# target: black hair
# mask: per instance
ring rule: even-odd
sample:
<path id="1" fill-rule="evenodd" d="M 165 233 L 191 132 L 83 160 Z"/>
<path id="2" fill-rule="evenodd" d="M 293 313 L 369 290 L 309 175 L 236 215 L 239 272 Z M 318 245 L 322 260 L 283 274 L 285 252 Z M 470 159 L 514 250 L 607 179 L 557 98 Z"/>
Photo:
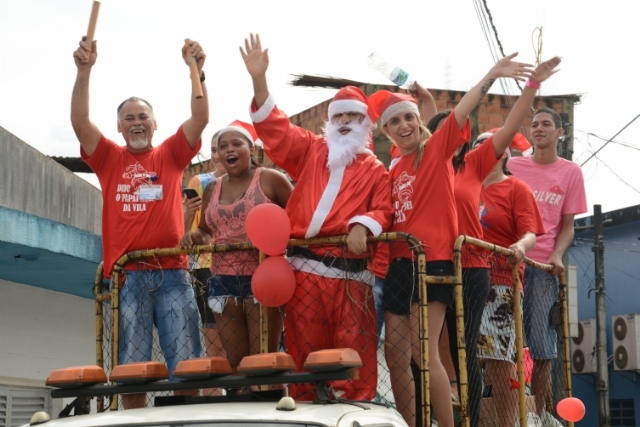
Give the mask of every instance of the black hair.
<path id="1" fill-rule="evenodd" d="M 470 143 L 466 142 L 463 146 L 462 144 L 460 151 L 455 155 L 452 158 L 453 167 L 456 174 L 461 172 L 464 168 L 465 162 L 465 156 L 470 150 Z M 438 123 L 442 120 L 447 118 L 452 112 L 452 110 L 445 110 L 433 116 L 429 121 L 427 125 L 427 129 L 433 134 L 436 130 Z"/>
<path id="2" fill-rule="evenodd" d="M 140 101 L 146 104 L 151 110 L 153 113 L 153 108 L 151 104 L 146 100 L 142 98 L 133 96 L 124 100 L 117 108 L 117 114 L 119 114 L 124 105 L 128 102 L 131 102 Z"/>
<path id="3" fill-rule="evenodd" d="M 551 115 L 552 116 L 552 120 L 557 130 L 562 128 L 562 120 L 559 114 L 554 110 L 547 107 L 543 107 L 534 112 L 536 113 L 532 116 L 535 118 L 535 116 L 541 113 L 547 113 Z"/>

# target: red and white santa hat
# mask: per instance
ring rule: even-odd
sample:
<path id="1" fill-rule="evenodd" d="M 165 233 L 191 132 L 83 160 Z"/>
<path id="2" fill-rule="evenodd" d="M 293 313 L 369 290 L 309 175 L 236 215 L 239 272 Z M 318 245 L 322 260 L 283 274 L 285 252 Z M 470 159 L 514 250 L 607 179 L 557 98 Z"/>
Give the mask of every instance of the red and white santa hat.
<path id="1" fill-rule="evenodd" d="M 376 121 L 379 117 L 383 126 L 394 116 L 400 113 L 412 112 L 419 117 L 419 113 L 417 101 L 407 94 L 399 93 L 393 93 L 385 90 L 381 90 L 369 96 L 368 103 L 371 113 L 372 121 Z"/>
<path id="2" fill-rule="evenodd" d="M 232 121 L 232 123 L 218 131 L 218 139 L 225 133 L 232 131 L 238 132 L 248 139 L 251 145 L 262 146 L 262 141 L 259 139 L 254 127 L 250 124 L 239 120 Z"/>
<path id="3" fill-rule="evenodd" d="M 329 105 L 328 112 L 329 118 L 336 114 L 352 112 L 357 112 L 366 116 L 368 116 L 368 107 L 366 95 L 358 88 L 354 86 L 346 86 L 338 91 Z"/>

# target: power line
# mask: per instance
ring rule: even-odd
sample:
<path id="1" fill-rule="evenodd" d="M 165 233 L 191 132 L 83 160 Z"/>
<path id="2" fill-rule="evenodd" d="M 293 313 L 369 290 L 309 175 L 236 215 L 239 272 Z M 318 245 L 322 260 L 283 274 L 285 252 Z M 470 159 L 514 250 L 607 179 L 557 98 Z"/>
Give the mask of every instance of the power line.
<path id="1" fill-rule="evenodd" d="M 603 145 L 597 150 L 585 161 L 580 165 L 581 167 L 585 164 L 607 145 L 610 142 L 622 132 L 629 126 L 637 119 L 640 117 L 640 114 L 639 114 L 633 119 L 619 131 Z"/>
<path id="2" fill-rule="evenodd" d="M 631 143 L 621 141 L 617 141 L 612 139 L 611 142 L 629 148 L 640 151 L 640 147 Z M 605 141 L 609 140 L 605 137 L 596 134 L 591 132 L 588 132 L 576 129 L 577 132 L 580 132 L 585 134 L 588 136 L 592 136 Z"/>

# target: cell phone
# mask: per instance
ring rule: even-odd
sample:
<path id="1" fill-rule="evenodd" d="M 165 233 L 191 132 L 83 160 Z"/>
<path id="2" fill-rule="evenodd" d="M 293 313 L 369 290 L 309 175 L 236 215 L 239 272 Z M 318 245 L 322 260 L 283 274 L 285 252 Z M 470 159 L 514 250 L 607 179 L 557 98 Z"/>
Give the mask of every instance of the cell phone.
<path id="1" fill-rule="evenodd" d="M 182 190 L 183 194 L 186 195 L 187 198 L 190 199 L 197 197 L 198 197 L 198 194 L 196 190 L 194 190 L 196 189 L 186 188 Z"/>

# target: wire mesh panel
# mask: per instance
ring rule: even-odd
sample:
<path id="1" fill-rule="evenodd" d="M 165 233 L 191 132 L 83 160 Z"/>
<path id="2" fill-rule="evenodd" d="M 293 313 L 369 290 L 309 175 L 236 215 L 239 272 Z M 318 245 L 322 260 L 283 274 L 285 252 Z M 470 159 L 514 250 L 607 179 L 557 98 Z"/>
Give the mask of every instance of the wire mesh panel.
<path id="1" fill-rule="evenodd" d="M 212 252 L 211 271 L 196 268 L 190 271 L 157 269 L 157 257 L 178 257 L 184 250 L 172 249 L 134 252 L 124 257 L 114 270 L 113 285 L 101 284 L 97 305 L 100 324 L 98 359 L 109 375 L 113 365 L 129 361 L 154 360 L 165 362 L 170 373 L 181 358 L 222 355 L 228 358 L 234 371 L 244 356 L 260 352 L 260 305 L 253 295 L 251 284 L 259 253 L 249 244 L 200 247 L 191 254 L 194 260 L 200 252 Z M 348 253 L 344 239 L 328 238 L 325 243 L 300 241 L 288 248 L 287 258 L 295 273 L 295 293 L 287 304 L 278 308 L 263 308 L 267 315 L 268 333 L 268 351 L 284 350 L 293 356 L 298 370 L 304 370 L 304 361 L 309 352 L 327 348 L 354 348 L 360 355 L 364 364 L 357 379 L 331 384 L 337 397 L 359 400 L 371 400 L 394 406 L 394 395 L 385 353 L 389 346 L 378 318 L 383 319 L 380 293 L 374 299 L 375 271 L 387 270 L 375 258 L 375 249 L 388 243 L 371 244 L 369 252 L 358 257 Z M 419 348 L 416 325 L 414 334 L 402 334 L 402 346 L 410 347 L 413 338 L 414 365 L 419 366 Z M 312 399 L 316 396 L 304 385 L 290 385 L 290 394 L 297 399 Z M 404 275 L 415 287 L 418 282 L 417 262 Z M 152 405 L 154 394 L 150 394 L 143 400 L 146 405 Z M 208 390 L 204 394 L 223 393 L 219 390 Z"/>
<path id="2" fill-rule="evenodd" d="M 558 401 L 571 395 L 568 356 L 568 324 L 566 298 L 566 286 L 563 275 L 555 276 L 550 273 L 551 266 L 536 263 L 527 259 L 523 263 L 513 264 L 513 251 L 470 238 L 464 238 L 464 244 L 473 255 L 483 257 L 489 267 L 489 293 L 482 303 L 483 309 L 477 343 L 478 365 L 466 363 L 469 370 L 479 368 L 481 379 L 481 408 L 479 426 L 513 426 L 517 419 L 523 424 L 556 426 L 560 424 L 553 409 Z M 465 329 L 469 328 L 469 320 L 466 315 L 473 311 L 465 306 Z M 480 304 L 468 297 L 463 304 Z M 477 391 L 469 387 L 470 401 Z"/>
<path id="3" fill-rule="evenodd" d="M 179 359 L 206 356 L 226 356 L 235 371 L 243 356 L 260 352 L 285 350 L 294 358 L 297 370 L 304 370 L 304 361 L 309 352 L 331 348 L 352 348 L 360 354 L 363 364 L 356 379 L 331 383 L 334 396 L 354 400 L 370 400 L 396 407 L 410 425 L 427 425 L 420 418 L 432 416 L 428 404 L 435 393 L 443 394 L 441 389 L 429 391 L 429 345 L 427 295 L 457 288 L 459 299 L 453 310 L 453 349 L 450 356 L 460 368 L 457 374 L 461 404 L 456 420 L 463 425 L 471 425 L 473 398 L 480 402 L 479 418 L 482 425 L 500 425 L 497 420 L 513 417 L 514 405 L 521 401 L 520 383 L 530 395 L 531 362 L 513 366 L 518 354 L 518 336 L 525 341 L 521 355 L 527 354 L 527 344 L 541 334 L 539 325 L 525 335 L 523 325 L 536 318 L 518 306 L 525 305 L 529 287 L 545 287 L 550 277 L 542 265 L 531 263 L 533 286 L 525 280 L 524 297 L 514 290 L 514 280 L 522 281 L 519 271 L 513 272 L 508 250 L 467 238 L 463 244 L 485 258 L 490 268 L 486 271 L 489 288 L 485 298 L 464 296 L 464 284 L 477 282 L 476 271 L 461 271 L 458 255 L 455 274 L 439 276 L 428 271 L 420 246 L 404 235 L 385 234 L 371 241 L 367 254 L 355 256 L 347 251 L 345 237 L 290 241 L 286 257 L 296 279 L 292 298 L 280 308 L 261 308 L 252 291 L 252 276 L 258 264 L 258 254 L 251 244 L 201 246 L 191 250 L 169 249 L 136 252 L 124 257 L 114 271 L 113 286 L 98 284 L 97 291 L 98 362 L 109 373 L 115 364 L 148 359 L 166 362 L 170 373 Z M 570 385 L 566 378 L 566 305 L 560 284 L 557 292 L 548 295 L 552 303 L 543 326 L 552 326 L 557 335 L 545 399 L 550 399 L 545 409 L 551 414 L 556 402 L 570 393 Z M 158 270 L 150 259 L 163 256 L 174 257 L 187 252 L 194 257 L 203 252 L 213 253 L 211 271 Z M 411 259 L 386 260 L 384 254 L 390 243 L 410 246 L 414 254 Z M 316 394 L 309 385 L 291 384 L 289 388 L 291 396 L 299 400 L 313 400 Z M 481 315 L 476 326 L 479 339 L 471 346 L 465 343 L 472 313 L 479 310 Z M 192 394 L 223 394 L 222 390 L 192 390 Z M 533 398 L 529 398 L 528 412 L 535 414 Z M 155 396 L 149 393 L 143 403 L 151 405 Z M 474 374 L 480 377 L 479 385 L 472 378 Z"/>

